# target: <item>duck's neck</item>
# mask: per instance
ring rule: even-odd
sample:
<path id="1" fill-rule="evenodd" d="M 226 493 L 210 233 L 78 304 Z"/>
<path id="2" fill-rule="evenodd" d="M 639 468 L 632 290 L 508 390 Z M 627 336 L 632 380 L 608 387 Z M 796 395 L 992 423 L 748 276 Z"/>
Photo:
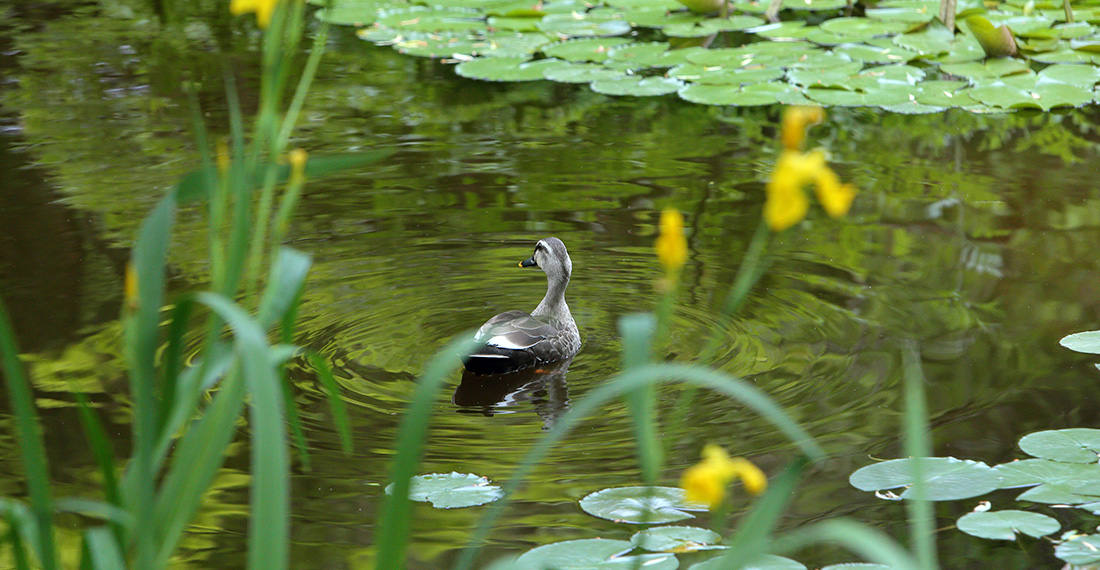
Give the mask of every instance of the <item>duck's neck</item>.
<path id="1" fill-rule="evenodd" d="M 569 278 L 567 278 L 560 280 L 549 280 L 546 294 L 540 303 L 532 313 L 532 316 L 552 319 L 564 322 L 573 320 L 565 300 L 565 291 L 569 282 Z"/>

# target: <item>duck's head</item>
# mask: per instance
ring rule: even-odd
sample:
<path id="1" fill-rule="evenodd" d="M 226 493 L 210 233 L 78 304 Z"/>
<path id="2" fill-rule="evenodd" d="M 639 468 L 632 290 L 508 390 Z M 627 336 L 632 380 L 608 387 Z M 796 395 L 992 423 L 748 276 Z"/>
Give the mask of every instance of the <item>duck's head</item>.
<path id="1" fill-rule="evenodd" d="M 562 241 L 555 237 L 549 237 L 538 241 L 536 245 L 532 256 L 518 265 L 522 267 L 539 267 L 544 271 L 550 280 L 568 280 L 571 275 L 572 264 L 566 247 Z"/>

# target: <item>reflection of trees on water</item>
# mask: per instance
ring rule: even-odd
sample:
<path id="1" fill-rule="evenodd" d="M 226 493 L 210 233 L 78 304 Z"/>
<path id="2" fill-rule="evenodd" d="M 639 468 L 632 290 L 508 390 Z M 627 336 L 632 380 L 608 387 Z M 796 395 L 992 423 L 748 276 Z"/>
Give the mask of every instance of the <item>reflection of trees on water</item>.
<path id="1" fill-rule="evenodd" d="M 543 430 L 549 430 L 569 408 L 568 388 L 565 377 L 572 358 L 544 366 L 537 366 L 505 374 L 481 375 L 464 371 L 461 382 L 456 388 L 452 400 L 462 413 L 480 413 L 487 416 L 518 411 L 526 403 L 533 405 L 535 413 L 543 420 Z"/>

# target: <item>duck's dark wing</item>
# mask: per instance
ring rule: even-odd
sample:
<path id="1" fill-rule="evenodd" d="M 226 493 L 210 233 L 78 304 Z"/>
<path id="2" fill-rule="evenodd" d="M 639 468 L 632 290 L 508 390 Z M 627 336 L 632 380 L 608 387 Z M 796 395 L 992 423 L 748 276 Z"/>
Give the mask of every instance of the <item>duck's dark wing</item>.
<path id="1" fill-rule="evenodd" d="M 561 334 L 557 328 L 522 311 L 509 311 L 495 316 L 485 323 L 474 336 L 482 345 L 467 357 L 465 364 L 467 369 L 479 374 L 500 373 L 524 368 L 535 364 L 541 360 L 554 360 L 559 356 L 553 341 Z"/>

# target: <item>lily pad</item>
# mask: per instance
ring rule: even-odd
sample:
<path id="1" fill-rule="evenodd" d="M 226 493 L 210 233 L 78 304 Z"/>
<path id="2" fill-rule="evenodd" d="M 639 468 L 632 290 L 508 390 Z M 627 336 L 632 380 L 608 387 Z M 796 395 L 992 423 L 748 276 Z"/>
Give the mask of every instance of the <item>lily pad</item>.
<path id="1" fill-rule="evenodd" d="M 922 458 L 922 468 L 925 474 L 925 493 L 927 499 L 937 501 L 962 499 L 982 495 L 998 488 L 1000 483 L 1000 476 L 985 463 L 948 457 L 949 458 Z M 852 474 L 849 479 L 850 484 L 863 491 L 881 491 L 905 487 L 906 489 L 900 496 L 904 498 L 911 498 L 912 474 L 912 458 L 887 461 L 863 467 Z"/>
<path id="2" fill-rule="evenodd" d="M 684 526 L 664 526 L 649 529 L 636 533 L 631 537 L 630 542 L 639 548 L 655 552 L 670 552 L 674 553 L 689 552 L 701 550 L 722 549 L 727 548 L 718 544 L 722 539 L 721 535 L 708 529 Z"/>
<path id="3" fill-rule="evenodd" d="M 1048 504 L 1056 504 L 1079 505 L 1095 502 L 1100 498 L 1100 491 L 1095 484 L 1090 484 L 1084 489 L 1085 493 L 1081 493 L 1083 486 L 1070 483 L 1045 483 L 1028 490 L 1018 496 L 1017 500 Z"/>
<path id="4" fill-rule="evenodd" d="M 605 95 L 626 96 L 656 96 L 665 95 L 677 92 L 683 85 L 681 81 L 671 78 L 657 77 L 625 76 L 620 78 L 596 80 L 591 83 L 592 90 Z"/>
<path id="5" fill-rule="evenodd" d="M 741 567 L 744 570 L 806 570 L 806 566 L 794 560 L 779 556 L 768 554 L 764 554 Z M 723 559 L 724 558 L 720 556 L 691 566 L 688 570 L 722 570 L 728 566 Z"/>
<path id="6" fill-rule="evenodd" d="M 635 546 L 630 542 L 619 540 L 595 539 L 586 539 L 561 542 L 537 547 L 521 555 L 511 567 L 515 570 L 543 570 L 552 568 L 558 570 L 628 570 L 634 568 L 645 568 L 649 570 L 675 570 L 680 564 L 673 554 L 646 554 L 631 556 L 623 554 L 632 550 Z"/>
<path id="7" fill-rule="evenodd" d="M 503 493 L 499 487 L 491 484 L 487 478 L 471 474 L 462 474 L 454 472 L 448 474 L 431 474 L 416 476 L 410 480 L 409 500 L 430 502 L 434 507 L 444 509 L 468 507 L 492 502 L 502 497 Z M 385 493 L 392 493 L 393 483 L 385 488 Z"/>
<path id="8" fill-rule="evenodd" d="M 683 489 L 664 487 L 645 487 L 637 486 L 605 489 L 588 495 L 579 501 L 581 508 L 589 514 L 612 521 L 636 524 L 659 524 L 678 521 L 694 517 L 686 511 L 707 511 L 706 505 L 686 501 Z"/>
<path id="9" fill-rule="evenodd" d="M 900 22 L 853 17 L 841 17 L 822 22 L 820 28 L 833 33 L 852 38 L 852 41 L 860 41 L 876 37 L 893 35 L 905 31 L 909 24 Z"/>
<path id="10" fill-rule="evenodd" d="M 874 563 L 841 563 L 822 567 L 821 570 L 891 570 L 892 567 L 887 565 Z"/>
<path id="11" fill-rule="evenodd" d="M 629 23 L 612 15 L 604 13 L 578 12 L 557 14 L 550 14 L 540 20 L 537 25 L 540 30 L 549 35 L 563 38 L 580 37 L 601 37 L 625 35 L 631 31 L 631 27 Z"/>
<path id="12" fill-rule="evenodd" d="M 531 81 L 544 79 L 544 72 L 546 68 L 556 65 L 556 60 L 550 59 L 535 61 L 529 61 L 530 58 L 520 57 L 497 57 L 495 58 L 480 58 L 464 62 L 456 66 L 456 73 L 464 77 L 489 81 L 508 82 Z"/>
<path id="13" fill-rule="evenodd" d="M 1055 547 L 1054 555 L 1058 558 L 1075 566 L 1088 566 L 1100 563 L 1100 535 L 1078 535 L 1072 537 Z"/>
<path id="14" fill-rule="evenodd" d="M 1100 465 L 1096 464 L 1070 463 L 1040 459 L 1027 459 L 994 466 L 994 470 L 1002 477 L 1001 488 L 1017 488 L 1049 483 L 1070 485 L 1081 484 L 1091 482 L 1100 483 Z"/>
<path id="15" fill-rule="evenodd" d="M 620 70 L 612 69 L 593 63 L 573 63 L 561 61 L 557 65 L 545 67 L 544 72 L 544 77 L 549 80 L 564 83 L 590 83 L 597 80 L 605 80 L 626 77 L 626 73 Z"/>
<path id="16" fill-rule="evenodd" d="M 1089 331 L 1072 334 L 1064 337 L 1058 342 L 1064 347 L 1077 352 L 1092 354 L 1100 354 L 1100 331 Z M 1092 68 L 1088 71 L 1096 72 L 1096 68 Z"/>
<path id="17" fill-rule="evenodd" d="M 1048 535 L 1058 531 L 1061 527 L 1060 523 L 1054 518 L 1038 513 L 1016 510 L 973 512 L 960 517 L 956 524 L 958 529 L 968 534 L 982 538 L 998 540 L 1015 540 L 1019 532 L 1036 538 Z"/>
<path id="18" fill-rule="evenodd" d="M 708 105 L 755 106 L 771 105 L 779 102 L 783 102 L 780 98 L 785 94 L 797 91 L 796 87 L 783 83 L 769 82 L 767 83 L 751 84 L 740 87 L 733 85 L 712 85 L 690 84 L 679 90 L 678 95 L 686 101 Z"/>
<path id="19" fill-rule="evenodd" d="M 608 52 L 614 47 L 632 42 L 626 38 L 592 38 L 586 39 L 558 42 L 544 48 L 543 53 L 548 56 L 574 62 L 599 62 L 608 58 Z"/>
<path id="20" fill-rule="evenodd" d="M 1020 439 L 1019 446 L 1024 452 L 1035 457 L 1073 463 L 1097 463 L 1100 458 L 1100 430 L 1085 428 L 1068 429 L 1043 431 L 1030 434 Z"/>

